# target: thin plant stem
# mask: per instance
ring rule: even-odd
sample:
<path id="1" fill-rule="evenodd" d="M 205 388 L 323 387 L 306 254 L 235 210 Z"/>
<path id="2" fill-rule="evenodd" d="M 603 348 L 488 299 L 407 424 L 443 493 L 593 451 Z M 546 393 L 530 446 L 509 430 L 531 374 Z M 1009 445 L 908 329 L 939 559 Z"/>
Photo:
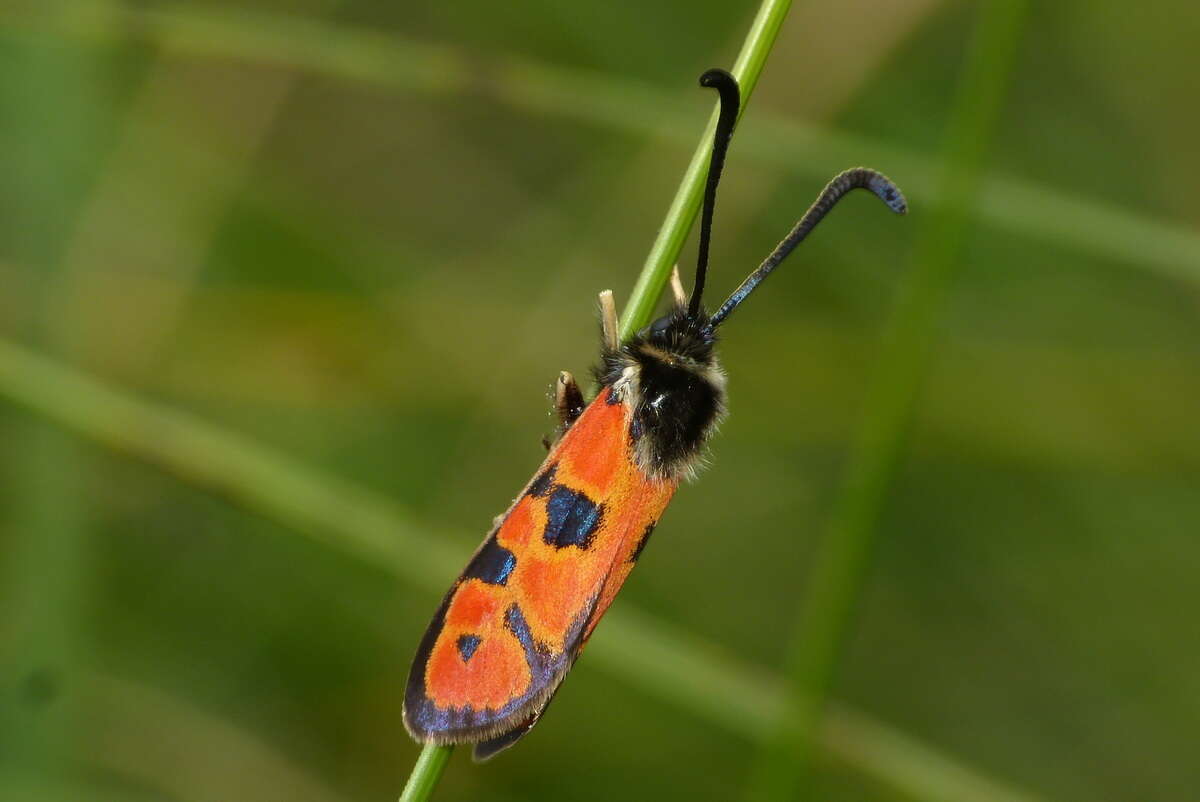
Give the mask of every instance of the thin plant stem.
<path id="1" fill-rule="evenodd" d="M 438 745 L 427 742 L 419 755 L 398 802 L 426 802 L 431 796 L 454 749 L 453 745 Z"/>
<path id="2" fill-rule="evenodd" d="M 703 188 L 708 172 L 708 162 L 719 111 L 715 109 L 693 154 L 621 316 L 619 334 L 621 340 L 625 340 L 648 323 L 701 205 Z M 731 70 L 740 87 L 741 107 L 739 115 L 743 114 L 791 4 L 791 0 L 764 0 Z"/>
<path id="3" fill-rule="evenodd" d="M 794 799 L 806 786 L 813 743 L 837 664 L 865 579 L 886 495 L 897 471 L 918 392 L 936 342 L 937 329 L 944 305 L 962 261 L 964 244 L 982 182 L 986 155 L 1006 91 L 1027 8 L 1024 0 L 992 0 L 981 8 L 946 136 L 947 158 L 936 205 L 927 211 L 917 237 L 913 269 L 901 289 L 887 329 L 863 423 L 810 578 L 808 589 L 792 638 L 787 712 L 775 737 L 765 745 L 751 778 L 750 797 L 757 800 Z"/>
<path id="4" fill-rule="evenodd" d="M 648 322 L 700 207 L 703 185 L 707 176 L 709 152 L 717 121 L 717 110 L 714 110 L 667 213 L 620 320 L 619 336 L 623 341 Z M 740 84 L 743 113 L 790 6 L 792 0 L 763 0 L 731 71 Z M 426 743 L 407 784 L 400 802 L 417 802 L 428 798 L 439 779 L 452 747 L 437 747 Z"/>

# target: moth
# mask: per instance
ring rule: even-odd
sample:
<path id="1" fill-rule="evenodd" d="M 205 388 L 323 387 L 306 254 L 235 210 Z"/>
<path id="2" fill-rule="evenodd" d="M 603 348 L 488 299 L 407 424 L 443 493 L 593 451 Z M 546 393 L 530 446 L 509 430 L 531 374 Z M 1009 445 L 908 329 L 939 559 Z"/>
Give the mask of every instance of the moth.
<path id="1" fill-rule="evenodd" d="M 537 722 L 633 568 L 679 484 L 694 475 L 707 442 L 726 411 L 726 378 L 715 352 L 718 330 L 764 279 L 774 271 L 844 195 L 857 187 L 871 191 L 897 214 L 907 213 L 906 199 L 894 183 L 879 172 L 861 167 L 837 174 L 787 236 L 712 315 L 702 305 L 716 192 L 740 106 L 739 86 L 731 74 L 715 68 L 701 75 L 700 85 L 718 90 L 720 105 L 702 206 L 697 267 L 691 297 L 686 297 L 677 275 L 673 276 L 674 304 L 671 311 L 625 342 L 618 342 L 617 318 L 611 292 L 601 293 L 602 349 L 595 375 L 600 391 L 589 403 L 570 373 L 560 373 L 554 390 L 560 433 L 541 466 L 492 529 L 442 601 L 416 651 L 405 694 L 404 718 L 407 729 L 420 743 L 474 744 L 474 759 L 483 761 L 520 740 Z"/>

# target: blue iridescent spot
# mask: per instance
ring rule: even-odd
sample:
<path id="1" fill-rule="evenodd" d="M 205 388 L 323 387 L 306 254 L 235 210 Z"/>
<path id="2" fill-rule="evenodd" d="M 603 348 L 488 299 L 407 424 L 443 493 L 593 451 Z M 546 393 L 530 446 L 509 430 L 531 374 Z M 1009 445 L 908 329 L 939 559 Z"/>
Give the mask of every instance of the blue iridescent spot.
<path id="1" fill-rule="evenodd" d="M 547 524 L 542 537 L 546 543 L 561 548 L 573 545 L 586 550 L 591 544 L 592 537 L 599 526 L 602 517 L 603 507 L 595 503 L 584 494 L 559 485 L 552 492 L 547 503 Z"/>
<path id="2" fill-rule="evenodd" d="M 478 635 L 465 634 L 458 637 L 456 644 L 457 648 L 464 662 L 468 662 L 474 654 L 482 639 Z"/>
<path id="3" fill-rule="evenodd" d="M 496 577 L 495 584 L 505 585 L 516 564 L 516 560 L 515 555 L 509 552 L 501 565 Z"/>

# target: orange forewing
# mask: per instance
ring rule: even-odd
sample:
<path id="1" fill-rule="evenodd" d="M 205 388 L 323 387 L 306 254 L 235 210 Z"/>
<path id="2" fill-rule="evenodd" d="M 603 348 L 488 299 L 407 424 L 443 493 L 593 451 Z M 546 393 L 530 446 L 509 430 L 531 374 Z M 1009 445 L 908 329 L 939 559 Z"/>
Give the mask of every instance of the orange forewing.
<path id="1" fill-rule="evenodd" d="M 634 462 L 630 429 L 631 411 L 605 388 L 566 432 L 531 481 L 478 550 L 444 600 L 418 649 L 406 694 L 405 716 L 408 727 L 419 740 L 443 743 L 477 742 L 476 756 L 486 756 L 512 743 L 534 723 L 633 567 L 646 539 L 678 486 L 675 481 L 649 478 Z"/>

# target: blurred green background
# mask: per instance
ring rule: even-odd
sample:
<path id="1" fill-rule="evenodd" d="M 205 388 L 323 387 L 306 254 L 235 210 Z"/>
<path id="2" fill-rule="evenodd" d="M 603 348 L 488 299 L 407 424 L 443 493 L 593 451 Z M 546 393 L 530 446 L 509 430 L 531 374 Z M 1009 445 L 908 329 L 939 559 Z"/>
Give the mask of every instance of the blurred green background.
<path id="1" fill-rule="evenodd" d="M 542 458 L 550 383 L 561 368 L 583 375 L 596 355 L 595 292 L 626 297 L 713 103 L 693 82 L 705 67 L 729 64 L 756 8 L 753 3 L 424 2 L 7 3 L 0 10 L 0 798 L 19 800 L 375 800 L 395 798 L 418 751 L 401 726 L 402 691 L 415 644 L 454 572 Z M 895 479 L 879 522 L 876 551 L 832 693 L 838 703 L 814 770 L 820 800 L 956 799 L 1005 800 L 1190 800 L 1200 785 L 1200 582 L 1200 309 L 1198 7 L 1190 2 L 1034 2 L 1026 15 L 979 193 Z M 713 296 L 725 294 L 770 250 L 833 172 L 862 163 L 884 170 L 910 193 L 911 215 L 899 220 L 868 197 L 851 197 L 724 331 L 732 410 L 699 483 L 682 489 L 628 586 L 544 721 L 519 747 L 480 767 L 456 753 L 435 799 L 735 799 L 743 792 L 778 691 L 792 625 L 873 384 L 883 332 L 931 206 L 977 3 L 921 0 L 796 1 L 730 152 L 714 237 Z"/>

